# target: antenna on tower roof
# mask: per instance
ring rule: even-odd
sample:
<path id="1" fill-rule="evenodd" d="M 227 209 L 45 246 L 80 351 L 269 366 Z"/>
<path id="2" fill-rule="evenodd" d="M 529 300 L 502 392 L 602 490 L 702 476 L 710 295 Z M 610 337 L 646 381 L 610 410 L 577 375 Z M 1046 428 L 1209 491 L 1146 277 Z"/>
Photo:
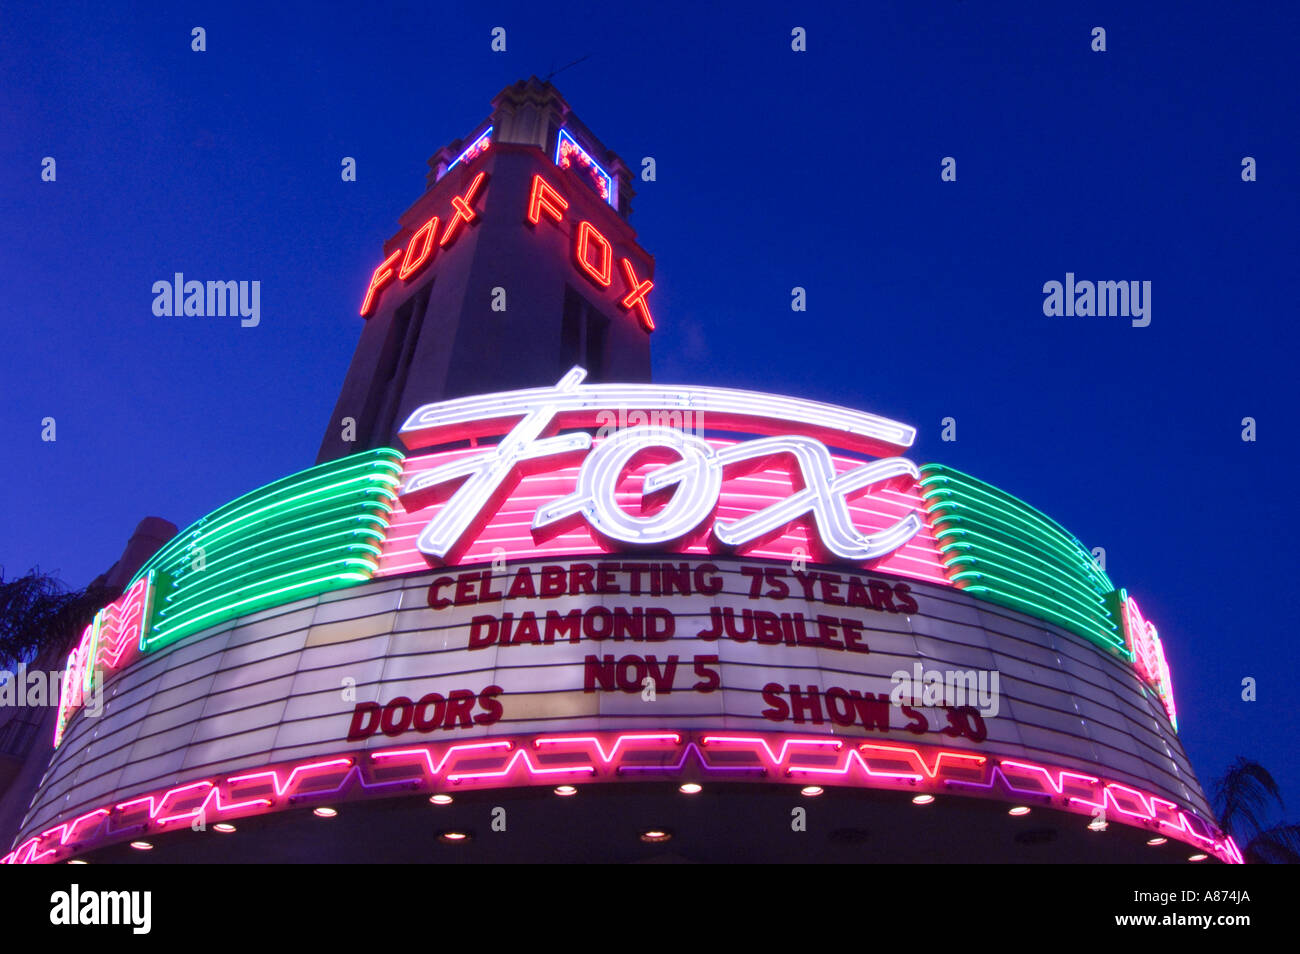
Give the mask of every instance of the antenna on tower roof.
<path id="1" fill-rule="evenodd" d="M 552 77 L 575 65 L 576 65 L 591 57 L 591 52 L 576 60 L 575 60 L 558 70 L 554 70 L 545 77 L 543 81 L 549 83 Z"/>

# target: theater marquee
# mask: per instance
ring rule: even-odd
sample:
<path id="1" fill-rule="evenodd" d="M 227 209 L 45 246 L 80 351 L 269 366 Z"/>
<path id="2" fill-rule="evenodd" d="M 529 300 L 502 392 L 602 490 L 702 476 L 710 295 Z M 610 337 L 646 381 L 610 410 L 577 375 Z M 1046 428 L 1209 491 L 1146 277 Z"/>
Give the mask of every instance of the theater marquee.
<path id="1" fill-rule="evenodd" d="M 1214 827 L 1175 733 L 1171 680 L 1157 631 L 1066 530 L 1014 497 L 954 469 L 909 460 L 914 429 L 875 415 L 793 398 L 717 388 L 587 383 L 576 367 L 554 386 L 461 399 L 416 409 L 400 430 L 407 452 L 383 448 L 320 465 L 239 498 L 181 532 L 143 567 L 125 594 L 98 615 L 67 661 L 53 760 L 9 861 L 54 860 L 140 831 L 285 808 L 316 797 L 360 798 L 454 786 L 504 787 L 572 777 L 605 782 L 697 772 L 741 780 L 795 780 L 1044 801 L 1085 816 L 1098 811 L 1236 861 L 1236 846 Z M 891 694 L 897 673 L 918 668 L 998 673 L 998 707 Z M 418 268 L 439 231 L 433 226 L 386 268 Z M 102 688 L 104 713 L 92 719 L 83 702 Z M 472 188 L 450 221 L 472 222 Z"/>

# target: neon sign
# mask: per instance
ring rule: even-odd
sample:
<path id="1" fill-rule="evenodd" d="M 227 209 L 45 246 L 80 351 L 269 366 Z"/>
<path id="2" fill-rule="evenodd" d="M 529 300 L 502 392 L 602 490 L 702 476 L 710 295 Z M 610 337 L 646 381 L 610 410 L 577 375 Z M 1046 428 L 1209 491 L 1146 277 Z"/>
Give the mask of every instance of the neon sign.
<path id="1" fill-rule="evenodd" d="M 617 207 L 613 178 L 596 161 L 574 138 L 566 129 L 561 129 L 558 134 L 554 163 L 562 169 L 571 169 L 578 173 L 596 193 L 611 206 Z"/>
<path id="2" fill-rule="evenodd" d="M 463 162 L 471 162 L 487 151 L 491 143 L 491 137 L 494 127 L 490 126 L 471 143 L 447 168 L 444 175 L 459 164 Z"/>
<path id="3" fill-rule="evenodd" d="M 464 399 L 419 407 L 398 432 L 407 446 L 423 446 L 445 439 L 448 428 L 459 425 L 463 433 L 501 432 L 503 419 L 522 417 L 496 445 L 407 478 L 399 494 L 409 511 L 421 493 L 456 480 L 463 482 L 420 532 L 416 545 L 421 552 L 442 561 L 456 547 L 521 464 L 585 453 L 573 491 L 536 507 L 530 527 L 535 533 L 569 518 L 581 518 L 599 537 L 627 546 L 666 545 L 685 539 L 715 514 L 726 469 L 738 465 L 756 466 L 775 458 L 793 458 L 802 488 L 759 510 L 733 519 L 713 519 L 712 536 L 723 546 L 738 549 L 779 532 L 798 519 L 811 519 L 824 550 L 844 561 L 871 561 L 888 555 L 915 537 L 924 526 L 920 515 L 910 512 L 876 533 L 863 534 L 854 526 L 848 505 L 849 496 L 898 477 L 919 478 L 917 467 L 905 458 L 892 456 L 837 473 L 828 447 L 816 438 L 797 433 L 756 439 L 721 448 L 672 428 L 649 426 L 631 428 L 597 444 L 585 431 L 542 437 L 557 427 L 595 426 L 599 412 L 615 408 L 690 407 L 717 419 L 718 425 L 774 427 L 781 421 L 806 429 L 800 417 L 815 417 L 825 407 L 794 399 L 712 388 L 667 388 L 648 385 L 582 385 L 586 370 L 575 367 L 552 389 L 538 389 Z M 672 489 L 671 497 L 653 513 L 630 514 L 617 500 L 620 479 L 634 459 L 649 453 L 678 459 L 645 475 L 643 498 Z M 873 415 L 842 411 L 837 420 L 843 437 L 854 443 L 879 442 L 905 448 L 914 440 L 914 429 Z"/>
<path id="4" fill-rule="evenodd" d="M 452 211 L 439 236 L 440 216 L 432 216 L 414 232 L 406 246 L 390 253 L 374 271 L 359 313 L 366 318 L 373 313 L 382 290 L 395 279 L 410 282 L 431 263 L 438 249 L 449 247 L 463 228 L 479 218 L 474 204 L 487 178 L 486 171 L 481 171 L 470 181 L 463 194 L 451 198 Z M 585 277 L 603 290 L 613 287 L 616 271 L 622 283 L 618 304 L 625 311 L 633 312 L 644 330 L 651 333 L 656 327 L 646 299 L 655 286 L 653 281 L 639 276 L 633 263 L 623 255 L 616 258 L 612 242 L 592 223 L 582 219 L 576 229 L 573 253 L 574 264 Z M 534 175 L 525 217 L 530 226 L 538 226 L 544 216 L 560 226 L 571 203 L 540 175 Z"/>
<path id="5" fill-rule="evenodd" d="M 443 445 L 430 453 L 405 455 L 388 447 L 346 457 L 285 478 L 214 511 L 177 536 L 144 565 L 123 596 L 100 612 L 70 655 L 62 683 L 56 745 L 91 691 L 143 655 L 242 615 L 379 578 L 427 571 L 434 565 L 473 565 L 501 559 L 526 561 L 649 549 L 707 558 L 731 552 L 751 559 L 845 563 L 880 573 L 950 586 L 1071 630 L 1134 667 L 1175 720 L 1170 677 L 1160 638 L 1127 595 L 1115 590 L 1076 540 L 1045 516 L 998 489 L 941 465 L 916 466 L 899 454 L 914 444 L 915 429 L 879 416 L 791 397 L 709 387 L 585 383 L 585 370 L 575 367 L 554 386 L 469 397 L 420 407 L 401 425 L 400 438 L 414 451 Z M 753 616 L 754 630 L 772 638 L 788 621 L 770 614 Z M 539 219 L 563 197 L 538 188 L 532 208 Z M 767 567 L 768 598 L 782 591 L 778 571 Z M 832 604 L 839 577 L 821 573 Z M 694 422 L 689 431 L 668 426 L 675 418 Z M 411 257 L 418 262 L 426 242 L 420 238 Z M 750 624 L 723 616 L 724 628 Z M 799 619 L 788 622 L 797 646 Z"/>
<path id="6" fill-rule="evenodd" d="M 232 617 L 369 579 L 380 554 L 402 455 L 385 447 L 322 464 L 253 491 L 198 520 L 155 554 L 139 572 L 153 574 L 157 585 L 156 607 L 140 637 L 140 651 L 149 652 Z"/>
<path id="7" fill-rule="evenodd" d="M 1117 822 L 1193 845 L 1229 863 L 1243 863 L 1234 840 L 1192 809 L 1122 783 L 1051 764 L 935 746 L 817 735 L 644 730 L 631 732 L 559 733 L 468 741 L 423 742 L 266 766 L 256 771 L 208 776 L 95 807 L 27 838 L 0 859 L 0 864 L 49 863 L 151 831 L 188 830 L 195 819 L 228 820 L 301 808 L 305 804 L 366 798 L 395 790 L 424 793 L 535 785 L 557 779 L 606 784 L 702 776 L 731 781 L 785 780 L 798 786 L 813 780 L 822 785 L 1035 801 L 1083 816 L 1104 808 Z"/>
<path id="8" fill-rule="evenodd" d="M 380 290 L 396 276 L 403 281 L 410 281 L 430 263 L 435 252 L 433 241 L 439 225 L 439 216 L 433 216 L 416 230 L 406 248 L 395 250 L 375 269 L 361 307 L 360 315 L 367 317 L 372 313 Z M 463 226 L 475 221 L 478 214 L 473 205 L 487 177 L 486 171 L 480 171 L 471 181 L 462 195 L 453 196 L 451 202 L 453 213 L 447 222 L 437 247 L 443 248 L 451 244 Z M 396 274 L 393 267 L 400 257 L 403 261 Z"/>
<path id="9" fill-rule="evenodd" d="M 536 536 L 530 529 L 539 502 L 561 498 L 576 488 L 579 464 L 559 459 L 554 468 L 534 472 L 527 466 L 519 469 L 518 480 L 504 499 L 492 501 L 446 559 L 432 562 L 461 565 L 485 564 L 498 560 L 563 559 L 610 552 L 613 543 L 598 537 L 585 521 L 554 525 Z M 417 548 L 416 541 L 439 506 L 445 505 L 434 491 L 432 502 L 416 497 L 395 506 L 374 578 L 428 571 L 432 560 Z M 715 513 L 726 518 L 744 515 L 783 500 L 794 489 L 789 472 L 778 464 L 772 469 L 725 474 Z M 924 503 L 911 480 L 904 478 L 886 482 L 871 493 L 848 502 L 853 525 L 867 533 L 877 532 L 912 513 L 924 513 Z M 869 565 L 873 571 L 951 587 L 929 525 L 904 545 Z M 798 520 L 780 535 L 747 546 L 744 556 L 790 563 L 809 560 L 818 550 L 815 529 Z M 403 484 L 422 473 L 477 452 L 470 447 L 407 457 L 402 474 Z M 670 547 L 677 553 L 703 558 L 716 554 L 709 536 L 698 533 Z M 838 472 L 860 465 L 861 460 L 837 454 L 833 459 Z M 735 441 L 712 437 L 707 442 L 721 450 Z"/>
<path id="10" fill-rule="evenodd" d="M 1086 549 L 1056 522 L 1011 495 L 950 467 L 927 463 L 920 484 L 953 585 L 989 601 L 1051 620 L 1113 653 L 1124 653 L 1124 642 L 1108 598 L 1114 588 L 1106 574 L 1099 569 Z"/>
<path id="11" fill-rule="evenodd" d="M 598 287 L 608 288 L 613 284 L 614 256 L 612 244 L 590 221 L 582 220 L 577 227 L 573 259 L 581 272 Z M 525 218 L 530 225 L 538 226 L 544 216 L 558 225 L 562 224 L 569 205 L 569 201 L 539 174 L 534 176 Z M 619 266 L 626 292 L 618 303 L 626 311 L 634 310 L 644 330 L 651 332 L 656 328 L 645 297 L 655 286 L 651 280 L 639 278 L 631 261 L 625 257 L 620 257 Z"/>
<path id="12" fill-rule="evenodd" d="M 61 689 L 53 744 L 57 748 L 75 711 L 82 707 L 87 696 L 111 674 L 129 664 L 140 651 L 145 630 L 151 617 L 155 578 L 151 572 L 140 577 L 117 599 L 98 612 L 68 657 Z"/>
<path id="13" fill-rule="evenodd" d="M 1122 589 L 1116 593 L 1128 645 L 1132 653 L 1135 667 L 1138 673 L 1155 691 L 1167 713 L 1173 728 L 1177 730 L 1177 720 L 1170 674 L 1162 644 L 1155 626 L 1143 616 L 1135 600 Z"/>

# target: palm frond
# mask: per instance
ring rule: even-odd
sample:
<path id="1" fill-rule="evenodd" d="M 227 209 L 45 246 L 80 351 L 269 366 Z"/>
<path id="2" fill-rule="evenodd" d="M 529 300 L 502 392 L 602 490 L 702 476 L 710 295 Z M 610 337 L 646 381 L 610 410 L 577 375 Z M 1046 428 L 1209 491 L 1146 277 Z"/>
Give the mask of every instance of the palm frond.
<path id="1" fill-rule="evenodd" d="M 1268 813 L 1275 803 L 1278 808 L 1285 808 L 1279 787 L 1268 771 L 1257 762 L 1240 757 L 1229 767 L 1227 772 L 1213 784 L 1212 798 L 1222 826 L 1237 837 L 1239 842 L 1247 842 L 1264 828 Z"/>
<path id="2" fill-rule="evenodd" d="M 32 569 L 22 576 L 5 581 L 0 570 L 0 668 L 13 668 L 52 648 L 58 650 L 75 639 L 97 610 L 117 595 L 102 587 L 89 587 L 83 590 L 71 590 L 53 576 Z"/>
<path id="3" fill-rule="evenodd" d="M 1283 823 L 1261 831 L 1246 847 L 1243 853 L 1246 860 L 1251 863 L 1262 864 L 1300 864 L 1300 825 Z"/>

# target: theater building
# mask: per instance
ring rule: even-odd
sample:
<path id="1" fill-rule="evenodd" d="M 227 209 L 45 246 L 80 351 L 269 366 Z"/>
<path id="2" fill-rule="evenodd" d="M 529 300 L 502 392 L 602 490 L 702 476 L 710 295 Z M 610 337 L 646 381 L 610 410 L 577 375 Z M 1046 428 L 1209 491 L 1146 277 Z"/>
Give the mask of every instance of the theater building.
<path id="1" fill-rule="evenodd" d="M 86 630 L 67 662 L 50 760 L 6 862 L 92 861 L 796 861 L 1241 862 L 1237 847 L 1218 827 L 1178 737 L 1172 682 L 1157 629 L 1072 534 L 1036 508 L 970 474 L 910 457 L 917 431 L 906 423 L 788 395 L 650 381 L 650 341 L 673 317 L 656 311 L 654 263 L 629 224 L 633 177 L 549 85 L 533 79 L 502 90 L 485 121 L 431 159 L 427 187 L 374 258 L 374 273 L 358 297 L 360 338 L 314 465 L 218 507 L 160 548 Z"/>

